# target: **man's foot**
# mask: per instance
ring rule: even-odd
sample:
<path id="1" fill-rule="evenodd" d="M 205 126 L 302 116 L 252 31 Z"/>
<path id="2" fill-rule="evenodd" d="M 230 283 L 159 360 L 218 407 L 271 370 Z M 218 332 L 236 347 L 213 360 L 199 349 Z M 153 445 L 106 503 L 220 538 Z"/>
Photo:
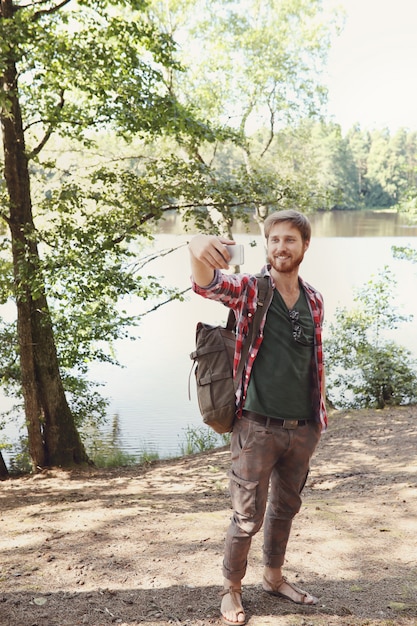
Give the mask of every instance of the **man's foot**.
<path id="1" fill-rule="evenodd" d="M 287 599 L 297 604 L 306 605 L 316 605 L 319 600 L 305 591 L 300 589 L 291 583 L 287 581 L 285 577 L 283 577 L 276 582 L 270 582 L 264 575 L 263 580 L 263 590 L 269 594 Z"/>
<path id="2" fill-rule="evenodd" d="M 225 587 L 221 593 L 222 597 L 221 608 L 222 621 L 229 626 L 243 626 L 246 622 L 246 618 L 241 599 L 241 587 L 233 587 L 232 583 L 229 586 Z"/>

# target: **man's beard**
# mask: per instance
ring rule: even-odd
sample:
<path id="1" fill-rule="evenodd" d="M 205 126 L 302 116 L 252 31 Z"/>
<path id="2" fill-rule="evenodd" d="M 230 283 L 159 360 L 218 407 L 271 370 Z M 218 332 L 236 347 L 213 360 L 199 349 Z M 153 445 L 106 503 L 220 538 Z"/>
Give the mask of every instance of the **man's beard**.
<path id="1" fill-rule="evenodd" d="M 298 268 L 303 260 L 304 256 L 304 252 L 299 255 L 300 256 L 287 258 L 284 260 L 280 260 L 279 258 L 275 258 L 271 256 L 268 256 L 268 261 L 274 270 L 279 273 L 291 273 Z"/>

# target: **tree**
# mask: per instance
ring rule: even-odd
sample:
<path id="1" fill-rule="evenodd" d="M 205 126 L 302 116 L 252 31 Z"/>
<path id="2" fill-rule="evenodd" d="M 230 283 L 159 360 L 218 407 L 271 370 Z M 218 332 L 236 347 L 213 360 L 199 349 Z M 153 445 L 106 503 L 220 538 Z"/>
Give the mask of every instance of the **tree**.
<path id="1" fill-rule="evenodd" d="M 20 366 L 18 376 L 23 394 L 31 458 L 35 468 L 51 465 L 71 466 L 88 460 L 66 397 L 56 344 L 53 324 L 54 318 L 47 297 L 50 289 L 53 300 L 59 293 L 57 274 L 61 276 L 70 257 L 63 259 L 62 250 L 55 249 L 51 258 L 39 253 L 39 245 L 52 247 L 64 241 L 67 252 L 79 238 L 91 276 L 94 260 L 111 245 L 115 255 L 118 243 L 129 241 L 129 224 L 136 232 L 141 232 L 134 215 L 126 216 L 123 223 L 117 223 L 118 216 L 104 210 L 91 218 L 100 190 L 110 179 L 108 172 L 92 173 L 94 185 L 86 188 L 53 179 L 54 163 L 39 160 L 41 153 L 54 134 L 77 141 L 85 148 L 92 147 L 95 129 L 111 126 L 121 135 L 141 134 L 150 137 L 165 132 L 177 136 L 191 132 L 204 134 L 209 140 L 209 130 L 174 99 L 164 84 L 161 68 L 175 63 L 172 57 L 173 44 L 170 38 L 158 32 L 142 12 L 142 2 L 79 2 L 71 13 L 69 0 L 24 3 L 0 0 L 0 46 L 1 106 L 0 115 L 3 139 L 5 190 L 1 216 L 8 226 L 9 234 L 3 241 L 3 250 L 11 246 L 13 277 L 11 281 L 3 278 L 3 302 L 12 296 L 17 306 L 17 331 Z M 47 209 L 42 227 L 35 226 L 31 183 L 40 172 L 49 183 L 49 195 L 35 193 L 37 209 Z M 105 272 L 112 273 L 104 260 L 96 269 L 102 280 Z M 59 235 L 51 222 L 58 219 L 63 216 Z M 155 219 L 162 214 L 163 202 L 152 215 Z M 94 308 L 91 288 L 87 306 Z M 4 260 L 3 269 L 9 269 L 10 261 Z M 144 223 L 147 219 L 142 215 L 139 222 Z M 81 277 L 77 284 L 80 289 L 83 282 Z"/>
<path id="2" fill-rule="evenodd" d="M 321 0 L 269 0 L 261 3 L 254 0 L 243 3 L 232 3 L 216 0 L 203 4 L 192 0 L 179 3 L 173 0 L 162 5 L 156 1 L 151 6 L 166 29 L 181 39 L 182 61 L 193 70 L 184 74 L 173 73 L 173 85 L 212 120 L 235 128 L 239 138 L 234 147 L 234 159 L 223 172 L 236 180 L 235 191 L 239 190 L 246 209 L 250 209 L 261 226 L 269 210 L 296 204 L 309 210 L 314 192 L 310 179 L 309 186 L 301 175 L 282 175 L 280 164 L 276 157 L 279 150 L 279 130 L 307 116 L 318 116 L 326 97 L 326 90 L 320 82 L 320 74 L 324 68 L 331 35 L 334 28 L 334 18 L 324 14 Z M 209 152 L 195 142 L 187 147 L 190 157 L 204 164 L 216 159 L 214 166 L 217 176 L 221 175 L 221 158 L 222 146 L 215 145 L 214 150 Z M 233 220 L 237 216 L 245 218 L 243 214 L 230 209 L 230 194 L 220 207 L 219 226 L 227 236 L 231 236 Z M 205 55 L 196 55 L 196 48 L 205 50 Z M 194 34 L 191 38 L 184 37 L 184 32 Z"/>
<path id="3" fill-rule="evenodd" d="M 407 218 L 408 221 L 412 224 L 416 223 L 417 219 L 417 133 L 407 133 L 399 131 L 396 137 L 396 148 L 402 139 L 400 146 L 403 149 L 397 149 L 395 154 L 400 157 L 400 161 L 396 166 L 396 171 L 400 170 L 402 183 L 398 190 L 397 196 L 398 200 L 396 206 L 397 211 Z"/>
<path id="4" fill-rule="evenodd" d="M 390 136 L 388 129 L 382 130 L 375 130 L 371 132 L 371 141 L 367 164 L 367 193 L 366 202 L 367 206 L 380 208 L 392 206 L 395 202 L 396 189 L 392 179 L 391 159 Z"/>
<path id="5" fill-rule="evenodd" d="M 28 428 L 31 456 L 37 466 L 41 467 L 50 463 L 67 465 L 71 462 L 79 463 L 87 460 L 66 399 L 60 375 L 48 305 L 41 282 L 36 280 L 38 274 L 39 254 L 32 213 L 30 181 L 21 107 L 18 92 L 18 61 L 16 29 L 20 26 L 29 34 L 30 21 L 20 20 L 18 9 L 10 0 L 1 0 L 2 34 L 2 49 L 2 102 L 1 117 L 4 151 L 4 174 L 9 198 L 8 211 L 2 215 L 9 227 L 10 233 L 14 275 L 14 290 L 17 308 L 17 330 L 19 339 L 21 376 Z M 39 19 L 39 15 L 32 13 L 32 19 Z"/>
<path id="6" fill-rule="evenodd" d="M 347 133 L 347 138 L 352 156 L 355 163 L 357 175 L 357 182 L 359 194 L 359 204 L 363 204 L 367 194 L 367 163 L 370 147 L 370 132 L 360 128 L 359 124 L 355 124 Z"/>
<path id="7" fill-rule="evenodd" d="M 342 137 L 341 129 L 338 124 L 326 124 L 322 123 L 314 126 L 312 130 L 311 146 L 314 156 L 316 175 L 320 188 L 326 190 L 330 203 L 330 208 L 356 208 L 360 201 L 357 170 L 347 138 Z"/>
<path id="8" fill-rule="evenodd" d="M 151 237 L 151 230 L 169 209 L 181 210 L 184 220 L 205 227 L 216 209 L 230 225 L 237 213 L 245 217 L 245 207 L 276 206 L 284 196 L 292 193 L 287 181 L 276 184 L 276 167 L 255 168 L 244 159 L 250 155 L 243 130 L 249 115 L 265 107 L 272 114 L 269 137 L 274 134 L 276 113 L 295 112 L 297 93 L 307 109 L 322 92 L 315 88 L 315 60 L 320 59 L 326 28 L 318 24 L 310 34 L 307 25 L 314 22 L 320 2 L 288 0 L 280 5 L 267 4 L 280 35 L 268 26 L 268 13 L 259 9 L 262 29 L 226 5 L 211 3 L 207 25 L 215 17 L 217 32 L 210 27 L 205 42 L 213 44 L 230 26 L 229 50 L 236 61 L 241 53 L 245 100 L 240 125 L 227 125 L 226 110 L 238 102 L 240 85 L 233 78 L 233 68 L 228 59 L 217 75 L 227 74 L 226 88 L 233 85 L 233 93 L 218 88 L 204 106 L 202 93 L 212 91 L 208 75 L 186 90 L 178 50 L 170 31 L 161 29 L 141 0 L 39 0 L 31 2 L 0 0 L 0 72 L 2 84 L 0 99 L 5 171 L 1 215 L 8 228 L 2 242 L 0 291 L 3 302 L 13 299 L 17 307 L 17 325 L 3 323 L 1 332 L 7 343 L 1 357 L 8 387 L 15 395 L 22 389 L 33 467 L 52 465 L 68 466 L 88 460 L 77 429 L 77 406 L 84 401 L 84 411 L 92 410 L 91 389 L 84 376 L 91 358 L 113 360 L 113 355 L 98 344 L 121 336 L 136 319 L 119 310 L 117 303 L 129 293 L 144 299 L 165 292 L 158 279 L 143 274 L 143 264 L 137 259 L 140 242 Z M 243 157 L 223 171 L 221 159 L 216 159 L 221 147 L 243 150 Z M 250 77 L 262 52 L 268 67 Z M 214 115 L 213 102 L 226 104 Z M 19 363 L 14 359 L 16 331 Z M 175 291 L 167 291 L 169 296 L 180 297 Z M 100 153 L 100 140 L 107 142 Z"/>
<path id="9" fill-rule="evenodd" d="M 356 294 L 354 299 L 358 306 L 349 311 L 345 308 L 337 309 L 334 322 L 330 326 L 330 335 L 325 344 L 327 373 L 328 396 L 334 406 L 344 408 L 376 407 L 381 409 L 388 406 L 417 402 L 417 361 L 412 359 L 410 351 L 387 338 L 386 331 L 393 331 L 401 322 L 411 319 L 399 313 L 395 306 L 395 280 L 386 266 L 375 278 L 371 278 Z"/>

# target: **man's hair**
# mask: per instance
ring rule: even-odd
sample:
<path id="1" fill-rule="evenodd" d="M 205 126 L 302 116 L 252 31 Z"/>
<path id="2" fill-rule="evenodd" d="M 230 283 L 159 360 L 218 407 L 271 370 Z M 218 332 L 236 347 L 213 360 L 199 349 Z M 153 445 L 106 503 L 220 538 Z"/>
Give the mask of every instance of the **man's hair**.
<path id="1" fill-rule="evenodd" d="M 310 241 L 311 237 L 311 225 L 307 217 L 303 214 L 295 210 L 289 209 L 287 210 L 277 211 L 267 216 L 264 223 L 264 230 L 265 238 L 268 240 L 271 229 L 275 224 L 283 222 L 291 222 L 293 226 L 298 229 L 302 237 L 303 241 Z"/>

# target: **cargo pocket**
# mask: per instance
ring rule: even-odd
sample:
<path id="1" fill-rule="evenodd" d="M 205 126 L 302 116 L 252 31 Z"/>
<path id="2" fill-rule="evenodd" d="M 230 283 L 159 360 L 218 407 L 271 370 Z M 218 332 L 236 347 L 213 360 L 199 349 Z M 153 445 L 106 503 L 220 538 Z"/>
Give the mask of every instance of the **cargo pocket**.
<path id="1" fill-rule="evenodd" d="M 232 470 L 229 474 L 230 482 L 230 491 L 232 507 L 236 513 L 246 518 L 253 518 L 256 513 L 256 500 L 258 481 L 249 481 L 237 476 Z"/>

